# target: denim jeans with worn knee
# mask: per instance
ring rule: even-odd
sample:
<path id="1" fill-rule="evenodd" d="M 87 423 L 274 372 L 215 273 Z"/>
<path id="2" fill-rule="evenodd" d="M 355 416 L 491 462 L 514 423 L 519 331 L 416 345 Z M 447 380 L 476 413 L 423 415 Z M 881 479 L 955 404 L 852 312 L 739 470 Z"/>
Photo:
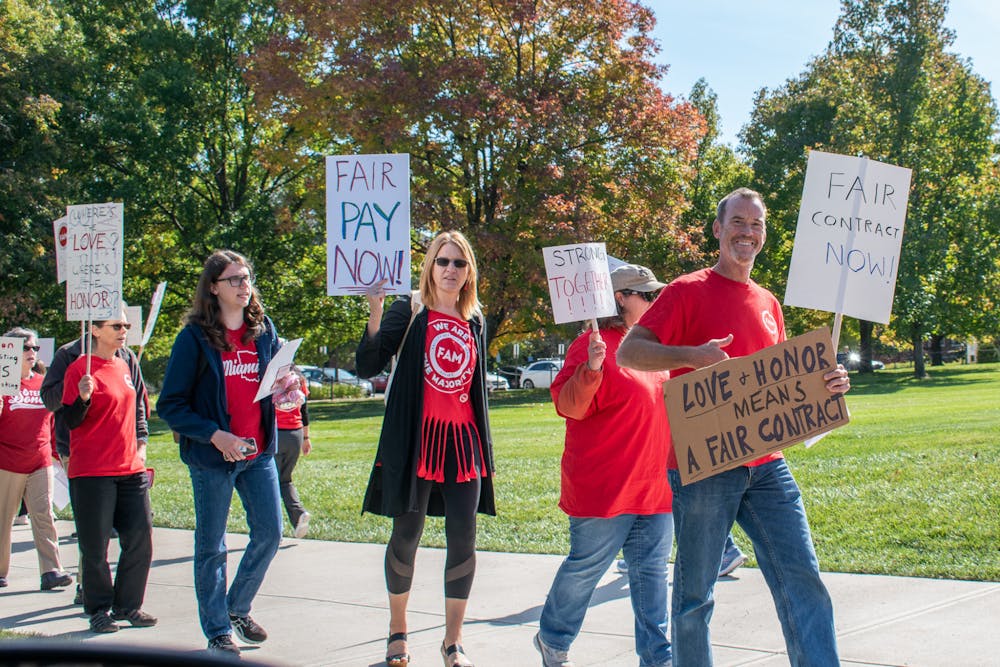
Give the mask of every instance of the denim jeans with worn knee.
<path id="1" fill-rule="evenodd" d="M 822 581 L 800 492 L 784 460 L 780 459 L 755 467 L 739 467 L 682 487 L 677 469 L 668 471 L 673 494 L 673 508 L 677 539 L 672 598 L 672 632 L 675 667 L 708 667 L 713 664 L 709 626 L 714 606 L 713 592 L 727 536 L 735 520 L 752 541 L 760 569 L 770 589 L 785 639 L 790 664 L 794 667 L 839 666 L 832 602 Z"/>
<path id="2" fill-rule="evenodd" d="M 578 634 L 598 582 L 621 549 L 627 563 L 631 599 L 635 620 L 635 635 L 636 649 L 642 667 L 665 665 L 672 659 L 671 644 L 667 636 L 668 618 L 666 568 L 673 542 L 673 521 L 671 513 L 646 515 L 627 514 L 609 518 L 570 518 L 570 551 L 560 567 L 551 586 L 540 618 L 540 636 L 545 644 L 557 650 L 568 650 Z"/>
<path id="3" fill-rule="evenodd" d="M 210 639 L 223 634 L 231 634 L 230 613 L 242 616 L 248 615 L 254 598 L 260 587 L 270 563 L 277 551 L 281 536 L 281 513 L 277 471 L 273 456 L 263 455 L 250 460 L 239 461 L 222 468 L 200 468 L 189 466 L 192 482 L 196 518 L 195 537 L 194 577 L 200 622 L 205 636 Z M 249 533 L 249 542 L 227 594 L 227 548 L 225 538 L 227 521 L 234 488 L 239 496 L 245 510 Z"/>

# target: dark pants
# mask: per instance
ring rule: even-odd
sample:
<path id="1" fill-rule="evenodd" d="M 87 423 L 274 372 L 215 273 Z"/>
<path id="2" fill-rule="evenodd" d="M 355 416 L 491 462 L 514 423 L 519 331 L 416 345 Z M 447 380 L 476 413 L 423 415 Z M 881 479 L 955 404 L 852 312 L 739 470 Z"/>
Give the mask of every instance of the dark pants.
<path id="1" fill-rule="evenodd" d="M 303 429 L 290 430 L 278 429 L 278 446 L 275 458 L 279 479 L 279 488 L 282 501 L 293 529 L 295 528 L 299 519 L 305 510 L 292 480 L 292 474 L 295 468 L 301 452 L 303 441 Z"/>
<path id="2" fill-rule="evenodd" d="M 80 554 L 80 571 L 84 596 L 84 610 L 89 615 L 108 610 L 126 612 L 141 608 L 152 557 L 152 527 L 147 474 L 142 472 L 130 475 L 105 477 L 78 477 L 70 479 L 70 496 L 77 529 Z M 107 558 L 107 554 L 112 528 L 118 531 L 121 550 L 113 583 Z"/>

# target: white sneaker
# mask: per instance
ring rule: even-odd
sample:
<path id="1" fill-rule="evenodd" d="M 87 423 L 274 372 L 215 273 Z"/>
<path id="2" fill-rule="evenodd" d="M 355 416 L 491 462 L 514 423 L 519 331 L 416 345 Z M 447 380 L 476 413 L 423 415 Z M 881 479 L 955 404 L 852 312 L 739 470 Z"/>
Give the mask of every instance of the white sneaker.
<path id="1" fill-rule="evenodd" d="M 533 639 L 534 646 L 541 653 L 543 667 L 574 667 L 574 663 L 569 660 L 568 651 L 562 651 L 554 649 L 544 644 L 540 637 L 540 633 L 536 633 Z"/>
<path id="2" fill-rule="evenodd" d="M 13 525 L 17 526 L 22 525 L 28 525 L 28 515 L 17 515 L 13 521 Z"/>
<path id="3" fill-rule="evenodd" d="M 309 512 L 303 512 L 300 516 L 294 529 L 293 536 L 300 539 L 305 537 L 308 532 L 309 526 L 309 521 L 311 516 Z"/>

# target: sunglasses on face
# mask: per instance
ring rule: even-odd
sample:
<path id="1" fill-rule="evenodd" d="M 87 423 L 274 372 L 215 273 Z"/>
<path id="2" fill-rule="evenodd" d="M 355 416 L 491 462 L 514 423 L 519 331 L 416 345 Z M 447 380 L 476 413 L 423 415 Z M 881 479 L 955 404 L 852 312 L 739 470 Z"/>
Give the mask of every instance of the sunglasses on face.
<path id="1" fill-rule="evenodd" d="M 110 324 L 106 324 L 102 326 L 107 326 L 112 328 L 116 331 L 129 330 L 131 329 L 131 323 L 114 323 Z"/>
<path id="2" fill-rule="evenodd" d="M 467 267 L 469 263 L 467 259 L 454 259 L 442 257 L 438 257 L 433 261 L 436 265 L 443 268 L 448 267 L 450 263 L 458 269 L 463 269 Z"/>
<path id="3" fill-rule="evenodd" d="M 228 282 L 231 287 L 237 288 L 246 283 L 248 286 L 253 284 L 253 278 L 248 275 L 238 275 L 229 277 L 221 278 L 214 280 L 215 283 L 224 282 Z"/>
<path id="4" fill-rule="evenodd" d="M 651 302 L 655 301 L 659 293 L 659 290 L 647 292 L 641 292 L 633 290 L 628 289 L 618 290 L 624 296 L 634 295 L 632 294 L 638 295 L 646 301 Z"/>
<path id="5" fill-rule="evenodd" d="M 36 345 L 25 345 L 23 346 L 23 350 L 24 352 L 31 351 L 37 352 L 40 350 L 40 346 Z"/>

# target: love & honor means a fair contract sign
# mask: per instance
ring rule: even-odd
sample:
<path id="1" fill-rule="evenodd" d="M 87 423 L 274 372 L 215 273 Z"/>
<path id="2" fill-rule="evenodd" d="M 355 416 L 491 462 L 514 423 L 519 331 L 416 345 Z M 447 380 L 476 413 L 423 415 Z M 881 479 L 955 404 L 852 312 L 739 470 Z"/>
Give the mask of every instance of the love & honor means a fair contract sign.
<path id="1" fill-rule="evenodd" d="M 912 170 L 862 158 L 812 151 L 809 155 L 784 304 L 843 314 L 872 322 L 889 323 L 899 263 Z"/>
<path id="2" fill-rule="evenodd" d="M 363 294 L 370 285 L 384 279 L 386 293 L 409 294 L 411 290 L 410 229 L 410 178 L 408 153 L 375 155 L 327 156 L 326 161 L 327 253 L 327 295 Z"/>
<path id="3" fill-rule="evenodd" d="M 848 423 L 849 417 L 843 395 L 829 393 L 823 374 L 837 366 L 829 328 L 824 327 L 762 350 L 752 355 L 734 358 L 672 378 L 664 384 L 664 397 L 682 485 L 695 482 L 785 448 Z"/>
<path id="4" fill-rule="evenodd" d="M 614 316 L 617 312 L 608 264 L 608 257 L 604 243 L 580 243 L 543 248 L 543 255 L 555 323 L 558 324 Z"/>

